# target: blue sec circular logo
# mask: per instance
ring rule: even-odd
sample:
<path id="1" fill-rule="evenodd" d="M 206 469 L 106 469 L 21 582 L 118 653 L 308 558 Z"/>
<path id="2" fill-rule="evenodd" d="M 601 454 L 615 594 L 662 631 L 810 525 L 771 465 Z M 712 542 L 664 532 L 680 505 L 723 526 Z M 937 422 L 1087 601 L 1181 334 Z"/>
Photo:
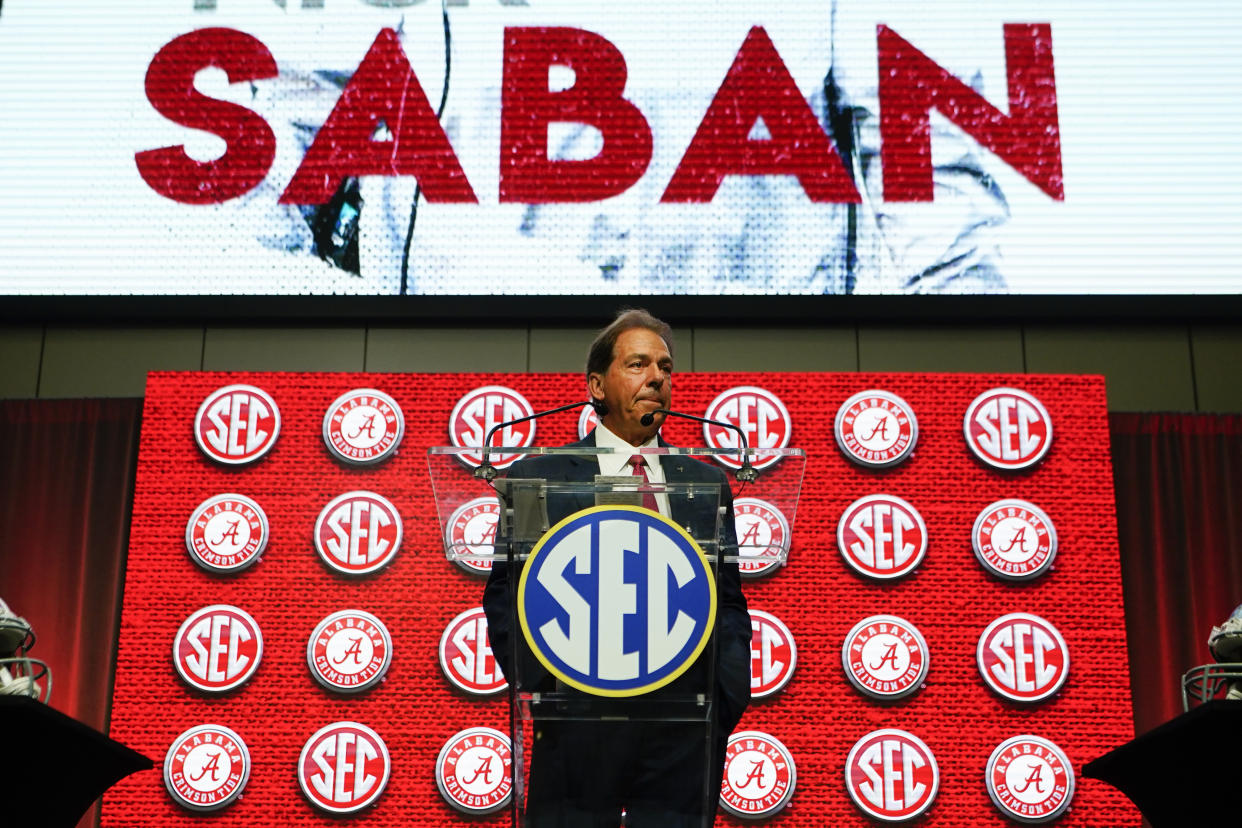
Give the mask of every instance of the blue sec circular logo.
<path id="1" fill-rule="evenodd" d="M 715 625 L 717 601 L 714 575 L 701 548 L 683 529 L 654 511 L 630 505 L 586 508 L 557 523 L 536 545 L 523 568 L 518 591 L 519 623 L 532 652 L 551 673 L 569 685 L 590 694 L 617 697 L 641 695 L 667 685 L 686 671 L 704 649 Z"/>

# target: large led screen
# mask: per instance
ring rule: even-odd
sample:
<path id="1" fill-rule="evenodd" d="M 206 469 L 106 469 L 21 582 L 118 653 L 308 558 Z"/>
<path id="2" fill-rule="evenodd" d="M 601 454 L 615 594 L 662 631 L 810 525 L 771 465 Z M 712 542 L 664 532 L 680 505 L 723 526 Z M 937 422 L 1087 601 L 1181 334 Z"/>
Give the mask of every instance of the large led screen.
<path id="1" fill-rule="evenodd" d="M 1242 165 L 1235 159 L 1242 90 L 1236 12 L 1210 0 L 1119 4 L 1105 0 L 909 2 L 878 0 L 166 0 L 5 0 L 0 9 L 0 294 L 714 295 L 727 294 L 1242 294 Z"/>

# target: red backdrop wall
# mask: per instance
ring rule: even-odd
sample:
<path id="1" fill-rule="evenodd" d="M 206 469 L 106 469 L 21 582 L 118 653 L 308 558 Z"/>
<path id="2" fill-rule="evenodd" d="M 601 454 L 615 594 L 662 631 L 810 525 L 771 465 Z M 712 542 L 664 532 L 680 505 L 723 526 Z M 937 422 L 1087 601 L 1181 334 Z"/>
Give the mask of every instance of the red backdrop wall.
<path id="1" fill-rule="evenodd" d="M 983 765 L 995 745 L 1014 734 L 1035 733 L 1059 743 L 1076 767 L 1132 737 L 1104 388 L 1101 378 L 954 374 L 714 374 L 680 374 L 675 381 L 675 405 L 699 413 L 720 391 L 735 385 L 760 385 L 782 398 L 793 418 L 793 441 L 810 455 L 788 566 L 768 579 L 746 584 L 751 607 L 773 612 L 791 628 L 800 650 L 796 676 L 782 694 L 749 709 L 740 727 L 770 732 L 791 748 L 799 773 L 792 805 L 773 822 L 786 826 L 867 825 L 844 792 L 843 767 L 848 750 L 861 736 L 881 726 L 907 729 L 929 744 L 941 768 L 941 789 L 926 826 L 1005 825 L 982 783 Z M 427 476 L 426 448 L 447 443 L 448 414 L 462 394 L 484 384 L 510 385 L 539 411 L 583 396 L 581 375 L 444 375 L 159 373 L 151 375 L 145 401 L 111 735 L 160 760 L 177 733 L 202 722 L 218 722 L 238 732 L 249 746 L 255 767 L 244 798 L 209 820 L 221 826 L 337 825 L 311 808 L 299 793 L 294 767 L 304 740 L 326 723 L 349 717 L 369 725 L 385 739 L 393 758 L 393 776 L 374 810 L 355 821 L 374 826 L 455 825 L 462 819 L 440 799 L 432 773 L 436 754 L 447 737 L 469 725 L 505 726 L 504 698 L 477 700 L 455 692 L 441 675 L 435 650 L 446 622 L 479 601 L 483 582 L 445 561 Z M 974 664 L 977 637 L 992 619 L 1011 611 L 1036 612 L 1060 628 L 1073 657 L 1069 679 L 1059 695 L 1035 707 L 1016 708 L 987 691 Z M 204 698 L 182 685 L 168 656 L 177 628 L 190 611 L 211 603 L 234 603 L 253 614 L 265 634 L 264 660 L 248 685 L 222 698 Z M 852 575 L 835 550 L 836 519 L 852 500 L 875 491 L 894 494 L 917 506 L 929 529 L 929 553 L 916 575 L 882 587 Z M 897 705 L 877 706 L 849 688 L 839 663 L 842 638 L 859 619 L 877 613 L 899 614 L 919 627 L 931 646 L 931 668 L 925 689 Z M 345 582 L 321 565 L 310 536 L 319 510 L 336 495 L 358 488 L 374 490 L 395 503 L 405 522 L 405 541 L 393 565 L 372 577 Z M 340 608 L 364 608 L 385 620 L 396 642 L 387 682 L 362 698 L 337 698 L 318 689 L 305 668 L 305 640 L 320 618 Z M 1023 388 L 1045 403 L 1057 431 L 1045 463 L 1023 474 L 1000 474 L 974 461 L 962 438 L 962 417 L 970 401 L 984 389 L 1002 385 Z M 982 572 L 970 550 L 970 527 L 981 508 L 1006 496 L 1031 500 L 1052 517 L 1060 540 L 1055 571 L 1031 583 L 1005 584 Z M 272 452 L 251 467 L 227 468 L 208 461 L 196 447 L 190 426 L 199 403 L 214 389 L 236 381 L 255 384 L 272 394 L 282 410 L 282 433 Z M 272 539 L 260 564 L 234 577 L 209 576 L 191 563 L 184 549 L 185 520 L 203 499 L 225 491 L 245 494 L 260 502 L 272 523 Z M 841 401 L 868 388 L 886 389 L 907 399 L 919 418 L 918 446 L 906 463 L 877 473 L 845 460 L 832 441 L 832 417 Z M 333 462 L 320 436 L 323 413 L 336 396 L 354 387 L 375 387 L 393 396 L 405 411 L 407 431 L 398 455 L 376 468 L 355 469 Z M 202 824 L 170 801 L 156 772 L 129 777 L 104 799 L 104 826 Z M 1110 786 L 1081 778 L 1067 826 L 1139 825 L 1137 811 Z M 541 422 L 537 442 L 554 446 L 575 438 L 576 416 L 567 413 Z M 690 423 L 669 421 L 664 436 L 677 445 L 700 444 L 702 434 Z M 474 822 L 504 825 L 504 816 Z"/>

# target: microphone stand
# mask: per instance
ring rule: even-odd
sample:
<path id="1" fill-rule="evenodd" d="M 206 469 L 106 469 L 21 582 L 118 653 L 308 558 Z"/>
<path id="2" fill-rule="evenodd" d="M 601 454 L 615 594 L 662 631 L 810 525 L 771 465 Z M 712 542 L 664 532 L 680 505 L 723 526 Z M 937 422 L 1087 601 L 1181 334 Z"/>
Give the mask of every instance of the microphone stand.
<path id="1" fill-rule="evenodd" d="M 576 402 L 497 424 L 486 433 L 482 452 L 482 462 L 474 471 L 474 476 L 489 483 L 496 478 L 500 472 L 490 463 L 491 441 L 496 431 L 506 427 L 553 414 L 588 405 L 594 405 L 593 399 L 583 402 Z"/>
<path id="2" fill-rule="evenodd" d="M 661 408 L 643 415 L 640 419 L 641 424 L 648 427 L 654 420 L 654 416 L 659 413 L 683 418 L 731 429 L 737 432 L 742 448 L 742 466 L 735 471 L 735 477 L 739 482 L 748 483 L 755 481 L 758 476 L 758 470 L 751 464 L 749 455 L 751 451 L 748 445 L 744 432 L 737 425 L 724 421 L 716 420 Z"/>

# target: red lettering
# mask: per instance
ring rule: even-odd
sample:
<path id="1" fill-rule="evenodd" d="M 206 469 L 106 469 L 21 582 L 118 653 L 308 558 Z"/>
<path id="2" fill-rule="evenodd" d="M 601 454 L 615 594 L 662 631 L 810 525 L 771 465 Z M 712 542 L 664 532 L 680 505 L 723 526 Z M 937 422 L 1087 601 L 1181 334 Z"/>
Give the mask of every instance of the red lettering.
<path id="1" fill-rule="evenodd" d="M 955 78 L 887 26 L 878 25 L 881 155 L 885 201 L 933 201 L 930 108 L 935 108 L 1055 200 L 1064 200 L 1057 103 L 1050 24 L 1004 24 L 1008 87 L 1009 114 L 1002 113 L 967 85 Z"/>
<path id="2" fill-rule="evenodd" d="M 647 120 L 633 103 L 622 97 L 628 73 L 624 59 L 614 44 L 597 34 L 572 27 L 510 27 L 505 30 L 502 94 L 499 201 L 523 203 L 588 202 L 616 195 L 631 187 L 645 172 L 652 156 L 652 134 Z M 585 124 L 598 128 L 603 137 L 603 148 L 594 158 L 549 160 L 547 149 L 548 125 L 553 122 Z M 548 89 L 549 68 L 555 65 L 569 67 L 576 77 L 570 88 L 554 92 Z"/>
<path id="3" fill-rule="evenodd" d="M 714 197 L 725 175 L 795 175 L 812 202 L 860 202 L 860 197 L 829 137 L 825 134 L 764 29 L 752 26 L 662 197 L 661 202 L 708 202 Z M 750 134 L 761 117 L 771 139 L 749 139 Z"/>
<path id="4" fill-rule="evenodd" d="M 213 133 L 226 141 L 225 153 L 215 160 L 202 162 L 190 158 L 182 144 L 138 152 L 135 157 L 139 174 L 154 191 L 171 200 L 191 204 L 220 203 L 248 192 L 263 180 L 275 159 L 276 139 L 271 129 L 259 115 L 237 104 L 204 96 L 193 87 L 196 72 L 212 66 L 225 70 L 229 83 L 266 79 L 278 75 L 275 61 L 267 47 L 253 36 L 229 28 L 204 28 L 179 36 L 160 49 L 150 63 L 145 80 L 146 97 L 160 114 L 180 125 Z"/>
<path id="5" fill-rule="evenodd" d="M 345 176 L 384 175 L 415 175 L 428 202 L 478 202 L 473 191 L 400 44 L 397 33 L 389 27 L 381 30 L 315 139 L 279 202 L 297 204 L 318 204 L 327 203 Z M 376 140 L 374 136 L 382 123 L 392 135 L 390 140 Z"/>

